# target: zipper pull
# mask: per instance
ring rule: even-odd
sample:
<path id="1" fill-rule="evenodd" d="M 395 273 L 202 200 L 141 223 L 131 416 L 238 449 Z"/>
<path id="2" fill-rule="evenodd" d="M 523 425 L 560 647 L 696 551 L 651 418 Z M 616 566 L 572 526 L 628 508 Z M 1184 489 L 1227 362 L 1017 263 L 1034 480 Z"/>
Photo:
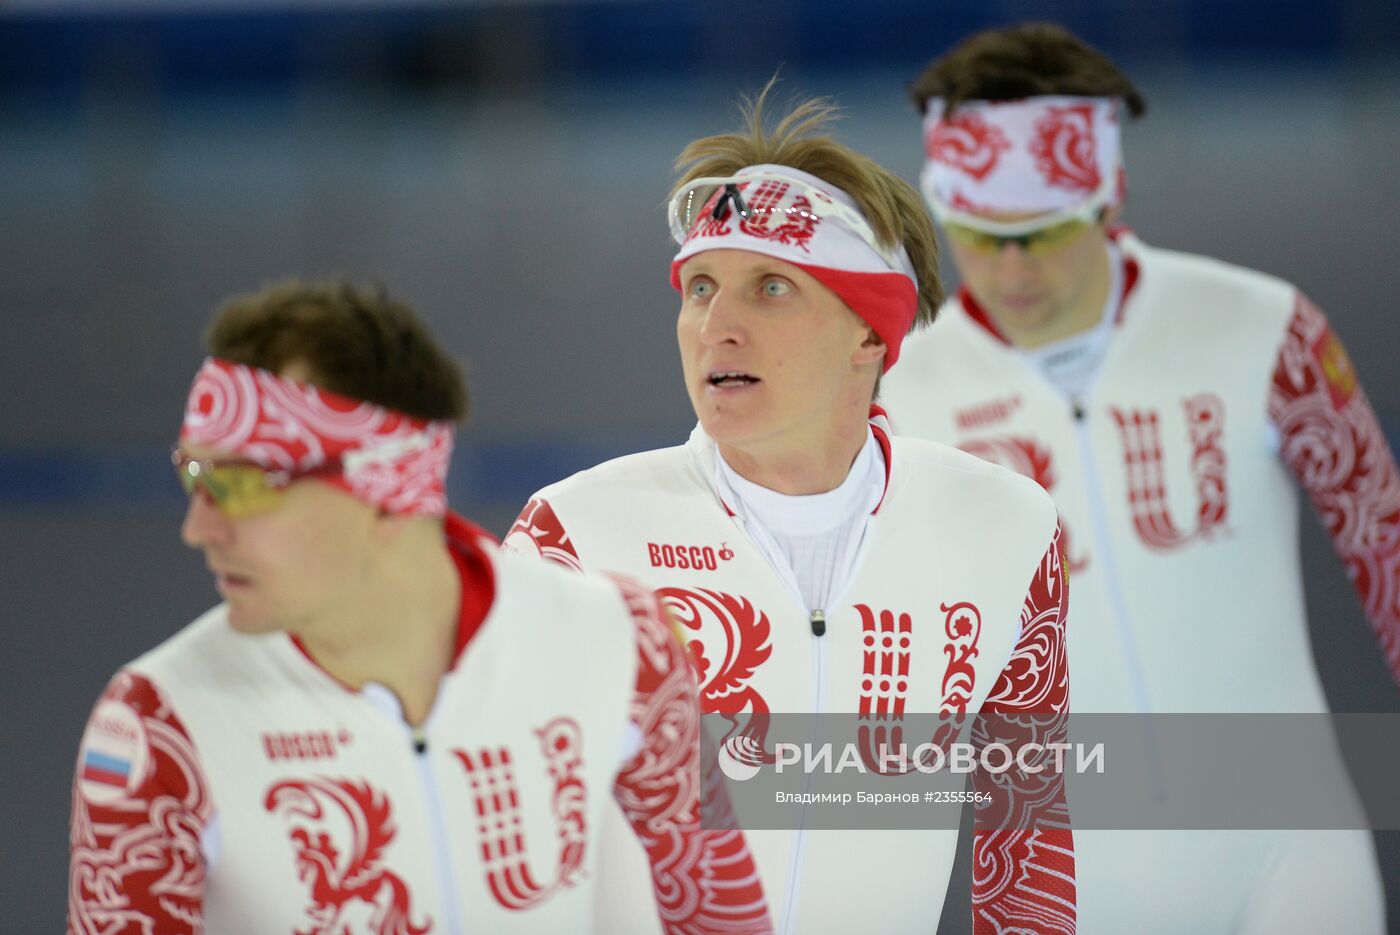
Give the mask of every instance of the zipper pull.
<path id="1" fill-rule="evenodd" d="M 427 749 L 427 738 L 425 733 L 421 727 L 414 727 L 412 731 L 412 740 L 415 752 L 420 755 L 425 754 Z"/>
<path id="2" fill-rule="evenodd" d="M 824 613 L 821 609 L 811 611 L 810 622 L 813 635 L 818 637 L 823 636 L 826 631 L 826 623 Z"/>
<path id="3" fill-rule="evenodd" d="M 1082 421 L 1086 415 L 1086 411 L 1084 406 L 1080 399 L 1074 398 L 1072 405 L 1072 410 L 1073 416 L 1076 421 Z"/>

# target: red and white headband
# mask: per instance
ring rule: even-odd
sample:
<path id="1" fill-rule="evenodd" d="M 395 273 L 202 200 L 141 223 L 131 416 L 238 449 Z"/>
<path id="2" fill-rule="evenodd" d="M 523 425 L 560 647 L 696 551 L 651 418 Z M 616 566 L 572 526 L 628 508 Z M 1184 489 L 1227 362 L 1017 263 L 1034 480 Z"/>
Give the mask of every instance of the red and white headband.
<path id="1" fill-rule="evenodd" d="M 923 135 L 926 160 L 920 178 L 923 192 L 936 218 L 994 233 L 1016 236 L 1070 218 L 1090 219 L 1102 208 L 1119 203 L 1123 187 L 1118 100 L 1110 98 L 1058 96 L 1041 96 L 1013 101 L 979 101 L 960 105 L 945 118 L 942 98 L 928 100 Z M 1016 222 L 996 222 L 986 215 L 1032 214 L 1036 217 Z"/>
<path id="2" fill-rule="evenodd" d="M 267 468 L 298 474 L 339 463 L 341 470 L 321 475 L 323 480 L 386 512 L 438 516 L 447 510 L 445 483 L 455 432 L 451 423 L 416 418 L 365 401 L 357 400 L 276 375 L 269 371 L 212 357 L 205 360 L 190 389 L 180 440 L 210 447 Z"/>
<path id="3" fill-rule="evenodd" d="M 903 246 L 882 246 L 852 197 L 814 175 L 786 166 L 765 164 L 747 167 L 730 177 L 696 179 L 673 195 L 668 213 L 673 236 L 681 246 L 671 265 L 671 284 L 680 290 L 680 267 L 695 254 L 716 249 L 737 249 L 764 254 L 797 266 L 834 292 L 881 337 L 887 348 L 883 366 L 886 371 L 896 362 L 902 340 L 913 325 L 918 305 L 917 275 Z"/>

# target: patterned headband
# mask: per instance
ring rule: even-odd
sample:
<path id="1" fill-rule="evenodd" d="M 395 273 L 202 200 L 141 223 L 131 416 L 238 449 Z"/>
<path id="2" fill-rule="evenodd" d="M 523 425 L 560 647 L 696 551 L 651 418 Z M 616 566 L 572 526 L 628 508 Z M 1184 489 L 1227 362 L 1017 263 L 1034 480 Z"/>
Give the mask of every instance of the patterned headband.
<path id="1" fill-rule="evenodd" d="M 886 371 L 896 362 L 902 341 L 914 323 L 918 306 L 917 275 L 904 247 L 887 248 L 879 244 L 853 197 L 817 177 L 791 167 L 765 164 L 747 167 L 727 179 L 696 180 L 710 185 L 677 193 L 671 204 L 672 233 L 682 244 L 671 265 L 671 285 L 680 290 L 680 268 L 689 258 L 708 250 L 735 249 L 763 254 L 797 266 L 827 287 L 874 330 L 887 347 L 882 369 Z M 688 198 L 698 202 L 693 211 L 683 207 Z M 736 211 L 735 196 L 747 213 Z"/>
<path id="2" fill-rule="evenodd" d="M 451 423 L 420 419 L 276 375 L 269 371 L 212 357 L 205 360 L 190 389 L 180 440 L 215 448 L 269 469 L 303 473 L 338 462 L 342 470 L 324 476 L 325 481 L 386 512 L 438 516 L 446 512 L 445 480 L 455 433 Z"/>
<path id="3" fill-rule="evenodd" d="M 1106 98 L 1047 96 L 1004 102 L 975 102 L 959 106 L 945 119 L 942 99 L 929 100 L 924 125 L 925 164 L 920 179 L 923 192 L 937 218 L 991 230 L 999 225 L 987 222 L 986 215 L 1009 214 L 1050 215 L 1027 222 L 1029 230 L 1038 223 L 1070 216 L 1090 217 L 1101 208 L 1119 203 L 1123 191 L 1118 100 Z"/>

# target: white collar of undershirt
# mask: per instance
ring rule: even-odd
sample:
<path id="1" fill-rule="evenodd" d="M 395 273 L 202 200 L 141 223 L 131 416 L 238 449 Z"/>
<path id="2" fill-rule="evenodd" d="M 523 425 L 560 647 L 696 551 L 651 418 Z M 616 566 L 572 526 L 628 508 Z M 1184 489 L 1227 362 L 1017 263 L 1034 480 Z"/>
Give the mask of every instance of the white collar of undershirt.
<path id="1" fill-rule="evenodd" d="M 786 495 L 754 483 L 741 476 L 716 452 L 716 481 L 723 498 L 734 503 L 734 507 L 745 519 L 779 535 L 813 536 L 834 530 L 860 513 L 868 514 L 877 507 L 884 492 L 883 457 L 872 430 L 867 429 L 866 440 L 842 483 L 832 491 L 809 495 Z"/>

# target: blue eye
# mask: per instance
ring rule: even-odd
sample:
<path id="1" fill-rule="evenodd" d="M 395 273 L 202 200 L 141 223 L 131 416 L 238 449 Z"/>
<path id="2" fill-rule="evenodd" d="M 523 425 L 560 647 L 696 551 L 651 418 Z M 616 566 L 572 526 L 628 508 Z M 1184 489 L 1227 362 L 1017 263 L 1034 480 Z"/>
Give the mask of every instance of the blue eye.
<path id="1" fill-rule="evenodd" d="M 714 284 L 709 280 L 702 277 L 698 277 L 689 285 L 689 294 L 696 298 L 706 298 L 712 296 L 714 289 Z"/>
<path id="2" fill-rule="evenodd" d="M 764 294 L 771 297 L 781 296 L 786 294 L 791 290 L 791 285 L 783 279 L 771 278 L 764 281 L 762 287 Z"/>

